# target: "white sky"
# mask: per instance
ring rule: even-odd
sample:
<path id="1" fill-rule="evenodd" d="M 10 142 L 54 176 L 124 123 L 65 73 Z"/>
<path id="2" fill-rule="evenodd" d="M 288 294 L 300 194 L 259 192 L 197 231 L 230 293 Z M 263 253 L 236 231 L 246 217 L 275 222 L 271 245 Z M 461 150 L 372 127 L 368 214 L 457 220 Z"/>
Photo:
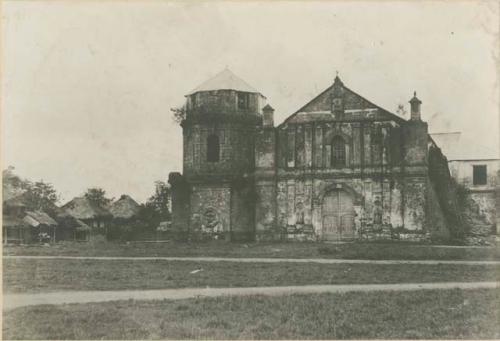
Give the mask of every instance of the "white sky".
<path id="1" fill-rule="evenodd" d="M 458 2 L 224 2 L 204 3 L 200 2 L 92 1 L 3 1 L 2 17 L 2 146 L 3 168 L 12 164 L 19 175 L 35 180 L 41 179 L 53 183 L 61 193 L 63 203 L 94 185 L 102 187 L 113 197 L 126 192 L 141 202 L 152 193 L 154 180 L 167 180 L 168 172 L 182 169 L 182 131 L 171 119 L 170 108 L 182 105 L 185 94 L 226 66 L 264 94 L 275 109 L 277 124 L 331 84 L 337 70 L 347 86 L 384 108 L 394 111 L 399 103 L 407 103 L 415 89 L 423 103 L 423 118 L 430 122 L 430 132 L 461 131 L 497 151 L 499 142 L 499 93 L 497 65 L 499 58 L 499 8 L 497 2 L 478 1 Z"/>

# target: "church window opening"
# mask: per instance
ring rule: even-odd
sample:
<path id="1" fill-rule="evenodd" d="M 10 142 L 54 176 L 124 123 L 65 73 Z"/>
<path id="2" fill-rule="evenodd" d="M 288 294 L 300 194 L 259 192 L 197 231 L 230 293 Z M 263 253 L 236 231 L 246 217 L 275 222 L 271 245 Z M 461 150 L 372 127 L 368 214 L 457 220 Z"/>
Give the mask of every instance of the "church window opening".
<path id="1" fill-rule="evenodd" d="M 220 151 L 219 136 L 213 134 L 207 137 L 207 161 L 210 162 L 218 162 L 220 157 Z"/>
<path id="2" fill-rule="evenodd" d="M 249 107 L 249 93 L 242 92 L 238 92 L 237 94 L 238 102 L 238 109 L 248 109 Z"/>
<path id="3" fill-rule="evenodd" d="M 346 165 L 346 151 L 345 142 L 343 138 L 339 136 L 335 136 L 332 140 L 331 155 L 331 166 L 337 168 L 342 167 Z"/>

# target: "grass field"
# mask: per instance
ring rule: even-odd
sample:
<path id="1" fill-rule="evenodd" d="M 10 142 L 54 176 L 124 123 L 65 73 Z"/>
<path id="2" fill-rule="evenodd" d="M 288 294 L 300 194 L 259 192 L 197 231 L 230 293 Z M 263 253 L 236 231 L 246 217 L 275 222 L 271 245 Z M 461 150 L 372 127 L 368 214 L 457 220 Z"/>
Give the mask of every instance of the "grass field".
<path id="1" fill-rule="evenodd" d="M 206 262 L 147 260 L 134 261 L 116 260 L 109 261 L 95 260 L 19 259 L 3 259 L 3 289 L 5 293 L 22 292 L 41 292 L 65 290 L 105 290 L 198 287 L 233 287 L 298 285 L 313 284 L 357 284 L 380 283 L 436 282 L 457 281 L 500 281 L 500 265 L 434 265 L 404 264 L 398 265 L 287 263 L 247 263 L 225 262 Z M 193 274 L 189 272 L 200 269 L 204 270 Z"/>
<path id="2" fill-rule="evenodd" d="M 49 255 L 82 256 L 203 256 L 226 257 L 267 257 L 290 258 L 327 258 L 350 259 L 368 259 L 437 260 L 500 260 L 500 247 L 464 248 L 439 247 L 412 243 L 360 243 L 334 244 L 309 242 L 267 243 L 231 243 L 219 241 L 202 243 L 180 243 L 176 242 L 162 243 L 137 243 L 123 244 L 111 242 L 107 243 L 75 243 L 67 242 L 49 246 L 4 246 L 3 255 Z"/>
<path id="3" fill-rule="evenodd" d="M 3 339 L 207 339 L 366 339 L 370 338 L 399 339 L 437 339 L 499 339 L 500 328 L 498 307 L 500 303 L 500 290 L 445 290 L 433 291 L 355 293 L 341 294 L 297 295 L 278 297 L 265 297 L 261 296 L 209 298 L 174 301 L 132 301 L 54 306 L 42 306 L 21 308 L 4 313 Z"/>

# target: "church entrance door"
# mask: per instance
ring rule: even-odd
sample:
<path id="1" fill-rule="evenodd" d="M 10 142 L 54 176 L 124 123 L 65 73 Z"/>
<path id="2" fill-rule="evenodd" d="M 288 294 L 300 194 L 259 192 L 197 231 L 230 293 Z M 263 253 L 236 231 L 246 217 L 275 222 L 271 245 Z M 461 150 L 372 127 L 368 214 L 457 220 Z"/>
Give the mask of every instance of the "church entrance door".
<path id="1" fill-rule="evenodd" d="M 354 224 L 354 210 L 352 197 L 344 191 L 331 191 L 323 198 L 322 211 L 323 233 L 323 237 L 325 240 L 336 241 L 344 239 L 351 239 L 355 237 Z"/>

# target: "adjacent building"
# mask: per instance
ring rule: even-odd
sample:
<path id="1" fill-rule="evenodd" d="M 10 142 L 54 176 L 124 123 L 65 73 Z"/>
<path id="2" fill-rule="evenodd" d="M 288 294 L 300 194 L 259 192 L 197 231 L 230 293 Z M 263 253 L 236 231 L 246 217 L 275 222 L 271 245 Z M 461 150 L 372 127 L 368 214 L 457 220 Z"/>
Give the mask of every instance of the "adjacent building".
<path id="1" fill-rule="evenodd" d="M 498 233 L 497 218 L 498 211 L 496 206 L 500 204 L 498 195 L 498 191 L 500 184 L 500 159 L 497 152 L 490 148 L 483 146 L 479 142 L 468 138 L 461 132 L 451 132 L 449 133 L 434 133 L 430 135 L 440 146 L 447 158 L 452 177 L 466 190 L 466 195 L 468 202 L 466 208 L 466 216 L 470 223 L 474 232 L 484 235 Z"/>

